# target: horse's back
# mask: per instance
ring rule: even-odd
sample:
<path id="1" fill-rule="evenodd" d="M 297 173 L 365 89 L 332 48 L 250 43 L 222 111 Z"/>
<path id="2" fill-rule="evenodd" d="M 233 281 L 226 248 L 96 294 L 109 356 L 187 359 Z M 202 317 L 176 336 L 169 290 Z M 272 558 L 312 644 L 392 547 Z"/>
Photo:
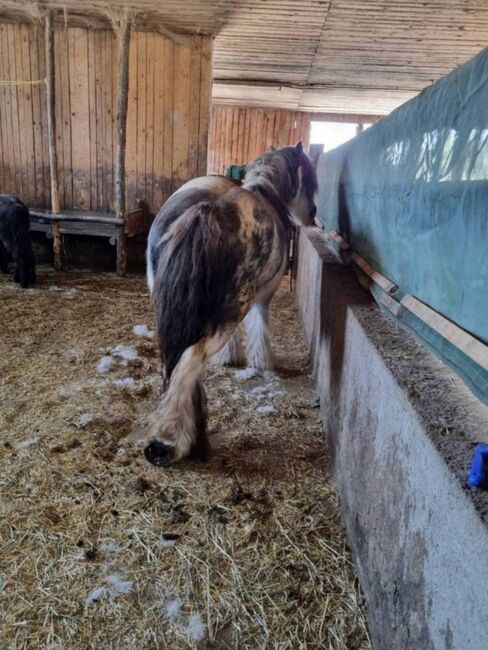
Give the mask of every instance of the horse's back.
<path id="1" fill-rule="evenodd" d="M 275 226 L 272 215 L 269 224 L 262 217 L 264 208 L 260 200 L 251 193 L 237 185 L 231 179 L 221 176 L 207 176 L 193 179 L 181 186 L 161 207 L 151 227 L 148 239 L 147 256 L 147 276 L 149 289 L 152 292 L 156 270 L 166 242 L 178 226 L 178 221 L 183 222 L 183 218 L 198 205 L 206 204 L 211 206 L 212 218 L 218 222 L 222 236 L 228 244 L 240 237 L 242 246 L 247 246 L 254 232 L 259 229 L 259 237 L 264 238 L 266 230 L 269 238 L 271 236 Z"/>
<path id="2" fill-rule="evenodd" d="M 13 195 L 7 194 L 0 194 L 0 235 L 8 239 L 12 238 L 14 234 L 18 237 L 28 237 L 30 224 L 29 221 L 29 213 L 28 209 L 23 202 Z"/>

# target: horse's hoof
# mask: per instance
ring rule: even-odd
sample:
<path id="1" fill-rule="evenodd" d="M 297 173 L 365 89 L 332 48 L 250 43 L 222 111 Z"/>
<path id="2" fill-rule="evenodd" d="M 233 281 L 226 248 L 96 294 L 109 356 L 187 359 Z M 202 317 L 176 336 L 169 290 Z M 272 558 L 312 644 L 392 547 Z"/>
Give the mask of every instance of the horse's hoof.
<path id="1" fill-rule="evenodd" d="M 154 440 L 145 447 L 144 452 L 146 459 L 155 466 L 162 467 L 167 466 L 171 463 L 172 457 L 172 447 L 168 446 L 157 440 Z"/>

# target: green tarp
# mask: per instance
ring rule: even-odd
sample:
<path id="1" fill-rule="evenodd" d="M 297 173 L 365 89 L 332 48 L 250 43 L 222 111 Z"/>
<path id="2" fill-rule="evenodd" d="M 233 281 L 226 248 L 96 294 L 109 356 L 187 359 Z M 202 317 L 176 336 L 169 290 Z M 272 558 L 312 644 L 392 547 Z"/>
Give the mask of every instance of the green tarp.
<path id="1" fill-rule="evenodd" d="M 482 341 L 488 341 L 488 48 L 472 60 L 460 67 L 343 146 L 321 156 L 318 165 L 319 186 L 318 213 L 326 230 L 336 230 L 373 266 L 400 287 L 399 295 L 410 293 Z M 425 342 L 454 367 L 483 399 L 488 401 L 488 375 L 431 331 L 415 320 L 406 324 Z"/>

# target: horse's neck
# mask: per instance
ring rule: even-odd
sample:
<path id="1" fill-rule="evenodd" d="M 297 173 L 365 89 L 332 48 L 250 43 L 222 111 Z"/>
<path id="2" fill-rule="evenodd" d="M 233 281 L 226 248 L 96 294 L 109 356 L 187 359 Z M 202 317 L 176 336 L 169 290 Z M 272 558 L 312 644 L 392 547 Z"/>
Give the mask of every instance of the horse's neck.
<path id="1" fill-rule="evenodd" d="M 288 214 L 288 209 L 276 190 L 275 187 L 269 179 L 261 177 L 248 179 L 247 181 L 245 177 L 242 188 L 256 195 L 262 200 L 270 205 L 278 215 L 286 230 L 289 230 L 291 226 L 290 220 Z"/>

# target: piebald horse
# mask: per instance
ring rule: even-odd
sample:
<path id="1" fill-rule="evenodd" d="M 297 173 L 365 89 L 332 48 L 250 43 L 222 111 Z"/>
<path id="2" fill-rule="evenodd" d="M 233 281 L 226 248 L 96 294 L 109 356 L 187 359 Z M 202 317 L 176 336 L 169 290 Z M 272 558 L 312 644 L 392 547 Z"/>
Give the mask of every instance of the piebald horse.
<path id="1" fill-rule="evenodd" d="M 217 363 L 238 364 L 243 356 L 240 323 L 245 321 L 247 365 L 260 369 L 271 369 L 272 363 L 268 327 L 268 306 L 281 281 L 287 262 L 287 244 L 291 220 L 300 225 L 312 225 L 316 212 L 314 197 L 317 187 L 315 170 L 300 141 L 296 146 L 274 150 L 259 157 L 249 165 L 241 188 L 226 177 L 210 176 L 193 179 L 185 184 L 167 200 L 159 212 L 150 230 L 147 251 L 147 281 L 155 308 L 163 371 L 165 378 L 165 391 L 157 408 L 148 419 L 145 434 L 145 456 L 153 465 L 164 466 L 188 456 L 204 458 L 207 452 L 206 421 L 206 399 L 201 377 L 204 364 L 211 356 Z"/>

